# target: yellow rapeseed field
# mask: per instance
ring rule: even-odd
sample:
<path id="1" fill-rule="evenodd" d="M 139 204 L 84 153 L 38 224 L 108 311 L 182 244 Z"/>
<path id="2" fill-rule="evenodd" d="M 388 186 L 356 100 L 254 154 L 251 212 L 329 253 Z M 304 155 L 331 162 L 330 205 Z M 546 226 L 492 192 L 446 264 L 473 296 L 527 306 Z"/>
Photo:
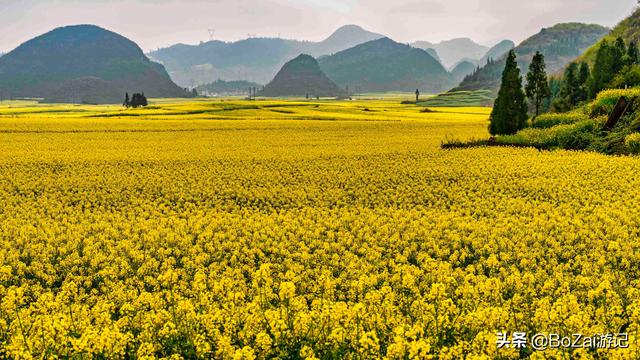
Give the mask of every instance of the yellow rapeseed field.
<path id="1" fill-rule="evenodd" d="M 157 358 L 252 359 L 514 359 L 521 357 L 563 359 L 638 359 L 640 351 L 636 342 L 640 320 L 640 159 L 564 151 L 543 152 L 532 149 L 492 148 L 440 150 L 442 140 L 487 137 L 488 108 L 459 108 L 424 114 L 417 107 L 384 100 L 364 102 L 219 101 L 165 102 L 135 111 L 113 106 L 51 106 L 17 102 L 0 104 L 0 358 L 147 359 Z M 567 350 L 497 349 L 496 332 L 582 334 L 628 333 L 630 345 L 627 349 Z"/>

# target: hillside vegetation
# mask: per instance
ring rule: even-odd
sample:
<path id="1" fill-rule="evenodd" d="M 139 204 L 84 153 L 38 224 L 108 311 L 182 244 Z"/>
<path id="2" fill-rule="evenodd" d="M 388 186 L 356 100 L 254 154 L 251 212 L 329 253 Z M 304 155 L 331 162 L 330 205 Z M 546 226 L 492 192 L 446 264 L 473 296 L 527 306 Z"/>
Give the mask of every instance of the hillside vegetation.
<path id="1" fill-rule="evenodd" d="M 537 34 L 525 40 L 515 48 L 518 65 L 522 71 L 526 71 L 535 52 L 539 51 L 544 55 L 548 73 L 552 73 L 561 70 L 568 64 L 608 33 L 610 29 L 597 25 L 591 25 L 576 23 L 564 23 L 542 30 Z M 470 90 L 491 90 L 496 94 L 500 84 L 501 75 L 505 65 L 505 59 L 501 58 L 490 62 L 466 78 L 456 87 L 451 91 Z"/>
<path id="2" fill-rule="evenodd" d="M 453 67 L 450 72 L 453 81 L 456 83 L 463 80 L 467 76 L 473 73 L 476 69 L 476 65 L 472 62 L 464 60 L 460 62 Z"/>
<path id="3" fill-rule="evenodd" d="M 613 42 L 618 38 L 622 38 L 625 42 L 629 43 L 633 42 L 640 43 L 640 8 L 638 8 L 628 17 L 622 21 L 607 35 L 602 40 Z M 600 41 L 592 46 L 581 55 L 578 61 L 585 61 L 591 65 L 594 64 L 599 46 L 600 48 L 601 41 Z"/>
<path id="4" fill-rule="evenodd" d="M 492 92 L 488 90 L 477 90 L 473 91 L 468 91 L 448 92 L 436 95 L 421 102 L 417 105 L 428 107 L 466 107 L 471 106 L 473 107 L 490 106 L 493 102 Z"/>
<path id="5" fill-rule="evenodd" d="M 608 154 L 640 154 L 640 89 L 630 89 L 624 90 L 614 89 L 601 92 L 595 100 L 568 113 L 558 114 L 544 114 L 533 120 L 530 127 L 522 130 L 514 135 L 499 136 L 494 140 L 499 144 L 522 146 L 531 146 L 546 149 L 552 149 L 559 148 L 563 149 L 596 151 Z M 626 113 L 611 130 L 605 128 L 605 124 L 618 101 L 622 96 L 634 101 Z"/>

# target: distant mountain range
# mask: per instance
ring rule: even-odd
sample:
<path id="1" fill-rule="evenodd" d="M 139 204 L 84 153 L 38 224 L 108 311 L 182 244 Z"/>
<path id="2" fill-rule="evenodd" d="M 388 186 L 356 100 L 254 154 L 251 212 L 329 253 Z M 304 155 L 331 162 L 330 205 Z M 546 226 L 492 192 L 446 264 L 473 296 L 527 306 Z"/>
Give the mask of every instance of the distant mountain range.
<path id="1" fill-rule="evenodd" d="M 444 67 L 449 69 L 456 65 L 459 62 L 464 59 L 470 59 L 479 60 L 486 54 L 489 49 L 488 47 L 481 45 L 468 38 L 457 38 L 436 43 L 432 43 L 427 41 L 418 41 L 411 44 L 414 47 L 422 49 L 434 49 L 437 53 Z"/>
<path id="2" fill-rule="evenodd" d="M 465 58 L 458 61 L 455 65 L 450 68 L 450 72 L 456 84 L 459 84 L 466 76 L 470 75 L 478 68 L 487 64 L 488 64 L 489 60 L 500 59 L 505 56 L 507 52 L 515 47 L 515 44 L 509 40 L 503 40 L 488 50 L 481 59 Z"/>
<path id="3" fill-rule="evenodd" d="M 356 25 L 347 25 L 338 29 L 326 39 L 317 43 L 311 42 L 307 42 L 308 53 L 312 56 L 317 57 L 324 55 L 330 55 L 366 42 L 382 38 L 385 36 L 368 31 Z"/>
<path id="4" fill-rule="evenodd" d="M 142 92 L 151 97 L 183 97 L 188 94 L 172 81 L 162 65 L 150 61 L 135 43 L 120 35 L 93 25 L 79 25 L 59 28 L 28 41 L 0 58 L 0 91 L 7 97 L 20 97 L 41 98 L 55 102 L 94 103 L 117 103 L 123 100 L 125 92 Z"/>
<path id="5" fill-rule="evenodd" d="M 316 57 L 327 55 L 347 49 L 371 40 L 382 38 L 384 36 L 363 29 L 354 25 L 348 25 L 338 29 L 326 39 L 320 42 L 313 42 L 272 38 L 251 38 L 235 42 L 212 41 L 195 45 L 180 44 L 148 53 L 150 57 L 163 63 L 175 81 L 183 86 L 188 87 L 210 82 L 218 79 L 227 80 L 244 80 L 264 84 L 271 80 L 285 62 L 303 53 Z"/>
<path id="6" fill-rule="evenodd" d="M 320 67 L 326 74 L 330 78 L 342 88 L 348 87 L 353 90 L 357 89 L 361 92 L 406 91 L 413 91 L 418 88 L 423 92 L 436 92 L 448 89 L 452 84 L 452 77 L 441 64 L 424 50 L 398 43 L 388 38 L 380 38 L 328 56 L 319 58 Z"/>
<path id="7" fill-rule="evenodd" d="M 533 56 L 537 50 L 544 54 L 548 73 L 550 74 L 563 69 L 569 63 L 597 42 L 610 31 L 608 28 L 598 25 L 575 23 L 566 23 L 543 29 L 538 33 L 525 40 L 515 48 L 518 64 L 522 73 L 526 72 Z M 501 75 L 505 65 L 505 59 L 504 56 L 486 65 L 463 80 L 458 87 L 451 91 L 470 90 L 491 90 L 497 92 L 500 85 Z M 508 44 L 504 44 L 503 49 L 506 49 Z"/>
<path id="8" fill-rule="evenodd" d="M 435 44 L 422 42 L 406 45 L 353 25 L 342 27 L 320 43 L 269 38 L 252 38 L 235 42 L 212 41 L 198 45 L 177 45 L 149 54 L 162 62 L 181 85 L 190 86 L 200 84 L 199 91 L 214 93 L 244 93 L 247 88 L 270 82 L 263 94 L 277 97 L 294 90 L 296 95 L 324 96 L 343 95 L 346 90 L 364 92 L 413 91 L 417 89 L 424 93 L 441 92 L 459 84 L 454 90 L 497 90 L 504 65 L 504 54 L 515 45 L 506 39 L 489 49 L 466 38 L 449 40 Z M 20 97 L 43 98 L 48 102 L 104 103 L 120 102 L 125 92 L 143 92 L 150 97 L 188 97 L 189 93 L 174 83 L 163 65 L 150 60 L 134 42 L 120 35 L 93 25 L 75 25 L 56 29 L 25 43 L 0 58 L 0 94 L 4 97 Z M 544 29 L 516 47 L 519 66 L 525 72 L 535 51 L 540 51 L 545 55 L 548 73 L 552 73 L 561 69 L 608 33 L 610 29 L 597 25 L 567 23 Z M 640 40 L 640 33 L 635 33 L 636 18 L 632 17 L 617 27 L 613 32 L 630 40 Z M 583 56 L 588 59 L 594 47 Z M 445 66 L 456 58 L 450 67 Z"/>
<path id="9" fill-rule="evenodd" d="M 269 97 L 337 97 L 346 95 L 346 91 L 341 89 L 323 73 L 316 59 L 309 55 L 303 54 L 290 61 L 285 64 L 275 77 L 258 95 Z"/>
<path id="10" fill-rule="evenodd" d="M 321 63 L 323 58 L 374 40 L 383 39 L 383 35 L 368 31 L 356 25 L 348 25 L 340 28 L 323 41 L 315 42 L 270 38 L 251 38 L 234 42 L 211 41 L 195 45 L 178 44 L 149 53 L 149 57 L 160 62 L 166 67 L 174 81 L 185 87 L 190 87 L 219 80 L 231 81 L 242 80 L 264 84 L 271 80 L 285 62 L 301 54 L 308 54 L 319 59 Z M 451 69 L 464 60 L 478 65 L 483 57 L 492 56 L 488 51 L 499 52 L 503 55 L 508 50 L 503 50 L 505 44 L 513 46 L 513 42 L 505 41 L 491 49 L 466 38 L 446 40 L 436 44 L 425 42 L 418 42 L 411 45 L 425 51 L 433 58 L 442 64 L 445 69 Z M 461 74 L 458 68 L 457 75 Z"/>

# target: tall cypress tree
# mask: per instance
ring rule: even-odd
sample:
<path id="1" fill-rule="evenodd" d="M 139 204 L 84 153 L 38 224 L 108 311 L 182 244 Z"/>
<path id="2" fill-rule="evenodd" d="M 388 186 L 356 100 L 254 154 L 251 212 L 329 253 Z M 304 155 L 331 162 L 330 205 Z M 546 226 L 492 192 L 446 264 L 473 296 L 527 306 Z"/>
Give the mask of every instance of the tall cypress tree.
<path id="1" fill-rule="evenodd" d="M 621 37 L 618 37 L 615 42 L 614 45 L 611 49 L 612 53 L 611 55 L 612 61 L 612 74 L 611 79 L 624 67 L 625 63 L 625 55 L 627 55 L 627 48 L 624 41 Z"/>
<path id="2" fill-rule="evenodd" d="M 628 47 L 626 61 L 627 59 L 627 65 L 634 65 L 638 64 L 639 59 L 640 55 L 639 52 L 637 45 L 634 41 L 631 41 Z"/>
<path id="3" fill-rule="evenodd" d="M 580 71 L 578 66 L 575 62 L 570 64 L 564 72 L 563 83 L 561 94 L 568 102 L 571 106 L 575 106 L 579 101 L 581 89 L 580 76 Z"/>
<path id="4" fill-rule="evenodd" d="M 595 98 L 598 93 L 605 88 L 608 83 L 613 79 L 614 73 L 614 68 L 613 53 L 615 53 L 608 41 L 605 38 L 601 43 L 597 53 L 592 75 L 590 87 L 590 98 Z"/>
<path id="5" fill-rule="evenodd" d="M 527 118 L 527 108 L 525 95 L 522 88 L 522 78 L 517 64 L 515 51 L 511 50 L 507 56 L 506 63 L 502 76 L 502 83 L 490 117 L 490 123 L 489 130 L 492 135 L 513 134 L 526 126 Z"/>
<path id="6" fill-rule="evenodd" d="M 578 76 L 579 90 L 578 94 L 577 99 L 580 102 L 587 100 L 588 98 L 589 88 L 588 90 L 590 75 L 591 77 L 590 70 L 588 63 L 582 62 L 580 65 Z"/>
<path id="7" fill-rule="evenodd" d="M 537 51 L 529 67 L 529 71 L 526 76 L 527 83 L 525 89 L 527 98 L 530 98 L 533 103 L 535 110 L 535 116 L 537 117 L 540 112 L 540 107 L 545 99 L 551 96 L 551 94 L 548 82 L 545 68 L 544 55 Z"/>

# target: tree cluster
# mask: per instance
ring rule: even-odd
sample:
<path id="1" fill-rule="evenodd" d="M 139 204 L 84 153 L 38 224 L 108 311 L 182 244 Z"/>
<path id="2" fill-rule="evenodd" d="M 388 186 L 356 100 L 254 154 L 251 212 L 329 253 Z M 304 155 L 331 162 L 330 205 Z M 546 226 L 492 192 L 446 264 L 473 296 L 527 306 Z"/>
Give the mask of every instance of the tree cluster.
<path id="1" fill-rule="evenodd" d="M 505 62 L 504 58 L 497 61 L 490 57 L 487 61 L 486 65 L 482 68 L 478 65 L 474 71 L 474 72 L 466 76 L 461 84 L 483 84 L 490 83 L 494 82 L 494 79 L 499 78 L 502 70 L 504 69 Z"/>
<path id="2" fill-rule="evenodd" d="M 598 49 L 592 70 L 586 62 L 572 63 L 567 67 L 562 78 L 559 93 L 555 95 L 550 109 L 559 112 L 567 111 L 585 101 L 594 99 L 601 90 L 612 88 L 626 88 L 640 85 L 640 55 L 636 42 L 631 42 L 627 45 L 622 38 L 617 38 L 613 43 L 606 39 L 602 40 Z"/>
<path id="3" fill-rule="evenodd" d="M 147 98 L 145 97 L 144 93 L 134 93 L 129 99 L 129 95 L 130 94 L 126 93 L 125 98 L 123 105 L 127 108 L 132 107 L 134 108 L 143 107 L 147 106 L 148 104 Z"/>
<path id="4" fill-rule="evenodd" d="M 629 73 L 633 73 L 637 69 L 639 60 L 638 55 L 638 49 L 636 44 L 632 41 L 627 48 L 623 38 L 617 38 L 615 42 L 611 43 L 605 39 L 602 41 L 597 53 L 592 76 L 590 90 L 590 98 L 594 98 L 601 91 L 607 88 L 613 88 L 639 85 L 640 83 L 631 79 L 627 79 Z"/>
<path id="5" fill-rule="evenodd" d="M 571 63 L 566 69 L 564 73 L 563 78 L 559 83 L 559 91 L 556 95 L 551 105 L 551 109 L 557 112 L 564 112 L 571 109 L 580 103 L 590 99 L 591 88 L 593 83 L 589 66 L 586 62 L 579 63 Z"/>

